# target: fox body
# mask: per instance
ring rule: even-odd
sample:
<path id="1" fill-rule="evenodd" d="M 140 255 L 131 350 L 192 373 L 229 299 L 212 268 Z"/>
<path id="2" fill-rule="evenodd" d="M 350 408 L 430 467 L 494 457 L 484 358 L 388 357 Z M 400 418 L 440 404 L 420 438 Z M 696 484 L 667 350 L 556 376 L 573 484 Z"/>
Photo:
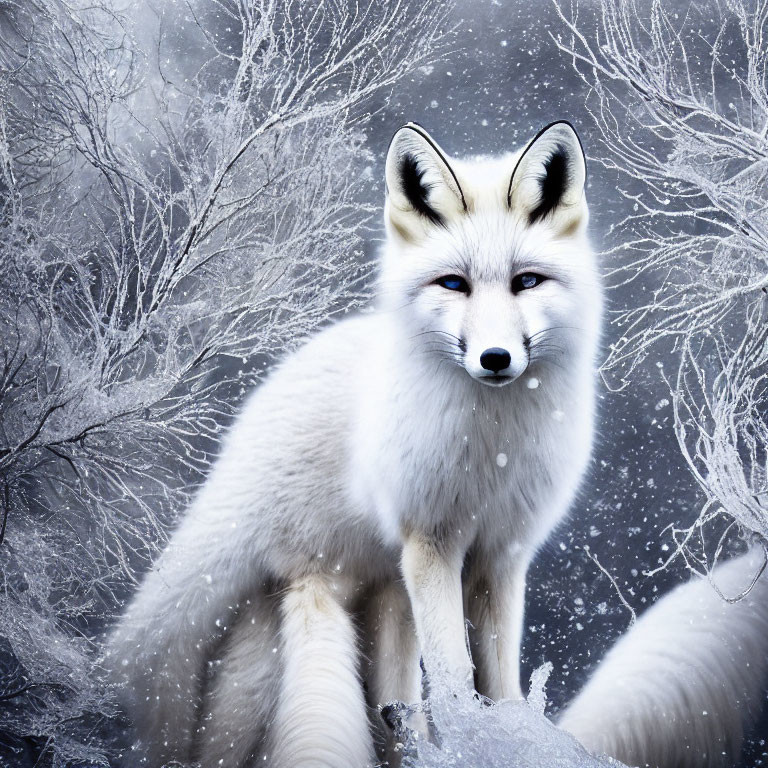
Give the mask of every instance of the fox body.
<path id="1" fill-rule="evenodd" d="M 520 696 L 518 664 L 526 570 L 535 550 L 568 509 L 588 460 L 592 439 L 595 394 L 593 369 L 602 309 L 600 281 L 586 236 L 585 165 L 580 143 L 569 123 L 547 127 L 516 155 L 465 162 L 449 160 L 423 129 L 410 123 L 395 134 L 387 158 L 386 240 L 375 311 L 330 326 L 284 360 L 244 406 L 206 482 L 110 637 L 106 661 L 126 697 L 146 766 L 158 768 L 169 760 L 198 761 L 203 768 L 269 765 L 273 768 L 361 768 L 377 760 L 369 720 L 376 707 L 394 700 L 420 701 L 422 659 L 431 683 L 456 691 L 473 687 L 493 700 Z M 703 582 L 681 587 L 650 610 L 615 648 L 560 721 L 587 746 L 637 766 L 717 766 L 737 756 L 745 719 L 733 709 L 736 697 L 747 714 L 758 711 L 767 669 L 768 603 L 764 578 L 746 600 L 728 606 Z M 755 568 L 754 552 L 719 571 L 726 589 L 743 584 Z M 381 749 L 392 766 L 398 755 L 386 743 Z"/>
<path id="2" fill-rule="evenodd" d="M 279 365 L 246 404 L 206 482 L 111 637 L 108 661 L 124 685 L 141 745 L 152 768 L 170 759 L 202 761 L 203 766 L 241 766 L 268 756 L 269 766 L 360 768 L 375 761 L 366 706 L 421 699 L 421 656 L 434 684 L 476 689 L 493 699 L 520 696 L 518 665 L 526 570 L 533 553 L 569 507 L 590 454 L 594 405 L 594 367 L 601 317 L 601 284 L 586 236 L 585 163 L 579 139 L 568 123 L 551 124 L 518 154 L 467 162 L 449 160 L 423 129 L 410 123 L 394 136 L 387 159 L 386 243 L 381 264 L 375 311 L 340 322 L 322 331 Z M 368 700 L 358 679 L 363 648 Z M 220 660 L 212 682 L 204 672 L 210 659 Z M 465 618 L 471 627 L 468 650 Z"/>

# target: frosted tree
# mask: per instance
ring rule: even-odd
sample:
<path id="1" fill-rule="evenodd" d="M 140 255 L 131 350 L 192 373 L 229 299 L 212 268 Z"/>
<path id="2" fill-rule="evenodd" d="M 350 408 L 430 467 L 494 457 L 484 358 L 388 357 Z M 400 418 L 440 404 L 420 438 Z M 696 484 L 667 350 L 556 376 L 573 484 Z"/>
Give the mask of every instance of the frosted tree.
<path id="1" fill-rule="evenodd" d="M 182 509 L 212 456 L 220 430 L 268 360 L 337 312 L 362 303 L 368 294 L 361 239 L 372 211 L 364 203 L 371 160 L 361 129 L 369 117 L 369 100 L 436 56 L 445 11 L 439 6 L 396 2 L 360 4 L 351 0 L 202 0 L 155 11 L 151 5 L 94 0 L 9 0 L 0 7 L 0 557 L 0 755 L 21 765 L 32 756 L 41 764 L 63 765 L 67 759 L 104 759 L 105 745 L 92 727 L 87 737 L 72 725 L 85 713 L 108 716 L 112 708 L 92 666 L 104 617 L 117 609 L 119 595 L 164 542 L 168 523 Z"/>
<path id="2" fill-rule="evenodd" d="M 557 10 L 567 29 L 554 37 L 590 90 L 588 106 L 604 148 L 600 163 L 620 175 L 630 211 L 610 229 L 613 246 L 608 252 L 613 284 L 643 282 L 646 300 L 617 312 L 614 321 L 620 333 L 602 368 L 610 386 L 626 386 L 653 350 L 661 346 L 674 354 L 678 370 L 667 374 L 674 412 L 674 427 L 680 450 L 705 499 L 695 522 L 674 527 L 672 557 L 683 555 L 690 568 L 708 573 L 730 534 L 740 532 L 768 544 L 768 175 L 768 5 L 762 0 L 731 0 L 675 5 L 663 1 L 600 0 L 596 8 L 558 3 Z"/>

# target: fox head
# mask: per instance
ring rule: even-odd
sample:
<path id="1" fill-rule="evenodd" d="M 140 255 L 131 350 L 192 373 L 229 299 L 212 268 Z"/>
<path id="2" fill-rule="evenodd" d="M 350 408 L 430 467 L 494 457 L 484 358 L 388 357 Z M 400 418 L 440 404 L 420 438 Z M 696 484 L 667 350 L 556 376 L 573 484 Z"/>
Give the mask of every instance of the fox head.
<path id="1" fill-rule="evenodd" d="M 601 314 L 601 292 L 594 259 L 586 238 L 588 214 L 584 191 L 586 168 L 582 145 L 572 126 L 563 120 L 545 127 L 522 151 L 498 158 L 463 161 L 449 158 L 423 128 L 410 122 L 393 136 L 386 162 L 387 200 L 385 210 L 387 241 L 381 271 L 381 291 L 383 304 L 402 318 L 418 352 L 457 365 L 480 383 L 497 387 L 510 384 L 528 370 L 533 381 L 535 372 L 545 366 L 566 367 L 569 359 L 593 353 Z"/>

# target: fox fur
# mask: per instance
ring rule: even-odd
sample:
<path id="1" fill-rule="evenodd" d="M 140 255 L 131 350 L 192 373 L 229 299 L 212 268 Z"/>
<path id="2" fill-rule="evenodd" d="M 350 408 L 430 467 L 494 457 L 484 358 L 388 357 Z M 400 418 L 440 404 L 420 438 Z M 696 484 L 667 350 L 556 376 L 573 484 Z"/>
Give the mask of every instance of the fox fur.
<path id="1" fill-rule="evenodd" d="M 657 601 L 617 643 L 560 718 L 559 725 L 576 736 L 583 745 L 594 752 L 607 754 L 633 766 L 650 766 L 654 768 L 727 768 L 739 759 L 746 728 L 758 716 L 765 701 L 768 672 L 768 578 L 761 576 L 743 598 L 730 603 L 723 596 L 735 597 L 746 591 L 763 566 L 766 554 L 755 550 L 718 566 L 711 577 L 716 588 L 706 579 L 695 578 Z"/>
<path id="2" fill-rule="evenodd" d="M 145 766 L 157 768 L 169 761 L 197 761 L 205 768 L 268 765 L 272 768 L 364 768 L 378 760 L 369 720 L 375 708 L 394 700 L 416 703 L 422 697 L 421 659 L 432 684 L 461 692 L 473 688 L 493 700 L 520 697 L 519 664 L 526 572 L 535 551 L 568 510 L 590 457 L 595 409 L 595 362 L 602 316 L 602 284 L 586 233 L 585 160 L 579 139 L 569 123 L 552 123 L 516 154 L 466 161 L 450 159 L 420 125 L 408 124 L 395 134 L 386 160 L 386 244 L 382 252 L 377 301 L 373 311 L 332 324 L 282 361 L 244 405 L 209 476 L 109 638 L 107 663 L 123 691 Z M 574 707 L 563 723 L 596 749 L 622 749 L 582 724 Z M 392 744 L 378 749 L 395 764 Z M 580 698 L 596 708 L 588 689 Z"/>
<path id="3" fill-rule="evenodd" d="M 526 567 L 537 548 L 568 509 L 591 453 L 595 393 L 594 368 L 602 308 L 600 279 L 586 235 L 585 162 L 578 136 L 567 122 L 552 124 L 516 155 L 465 162 L 449 159 L 422 127 L 409 123 L 394 136 L 386 162 L 386 243 L 381 264 L 376 310 L 329 326 L 281 363 L 251 397 L 231 430 L 210 475 L 112 635 L 108 658 L 124 688 L 142 748 L 152 768 L 170 760 L 199 760 L 203 766 L 240 766 L 266 758 L 273 768 L 362 768 L 375 760 L 360 672 L 364 649 L 369 705 L 421 698 L 420 655 L 430 676 L 462 691 L 474 685 L 493 700 L 520 696 L 518 664 Z M 206 665 L 221 652 L 218 673 L 205 691 Z M 465 618 L 471 623 L 472 661 L 466 644 Z M 357 631 L 361 612 L 367 632 Z"/>

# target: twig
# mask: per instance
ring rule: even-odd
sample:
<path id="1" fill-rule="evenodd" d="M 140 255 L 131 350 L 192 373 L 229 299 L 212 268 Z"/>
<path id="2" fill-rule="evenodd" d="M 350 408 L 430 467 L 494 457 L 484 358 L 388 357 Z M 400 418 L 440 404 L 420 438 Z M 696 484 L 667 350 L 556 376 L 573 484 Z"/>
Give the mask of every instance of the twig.
<path id="1" fill-rule="evenodd" d="M 637 618 L 635 611 L 626 599 L 615 579 L 599 561 L 597 557 L 592 554 L 588 545 L 584 545 L 583 550 L 599 569 L 609 580 L 616 592 L 623 606 L 629 611 L 631 615 L 629 627 L 633 626 L 636 622 Z"/>

